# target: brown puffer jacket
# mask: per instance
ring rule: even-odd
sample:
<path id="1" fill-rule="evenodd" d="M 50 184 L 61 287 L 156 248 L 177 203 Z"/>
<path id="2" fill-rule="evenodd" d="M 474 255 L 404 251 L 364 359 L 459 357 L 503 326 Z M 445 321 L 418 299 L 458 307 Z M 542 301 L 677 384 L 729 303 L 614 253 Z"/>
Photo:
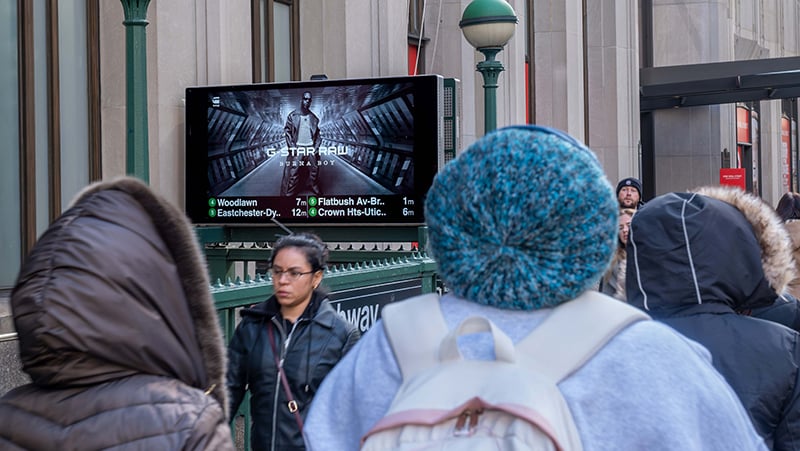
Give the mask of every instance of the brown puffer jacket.
<path id="1" fill-rule="evenodd" d="M 14 389 L 0 399 L 0 450 L 233 450 L 227 417 L 224 373 L 226 366 L 225 348 L 211 296 L 204 261 L 187 218 L 136 179 L 124 179 L 91 185 L 78 196 L 74 204 L 40 238 L 23 265 L 11 297 L 12 314 L 19 337 L 20 360 L 33 383 Z"/>

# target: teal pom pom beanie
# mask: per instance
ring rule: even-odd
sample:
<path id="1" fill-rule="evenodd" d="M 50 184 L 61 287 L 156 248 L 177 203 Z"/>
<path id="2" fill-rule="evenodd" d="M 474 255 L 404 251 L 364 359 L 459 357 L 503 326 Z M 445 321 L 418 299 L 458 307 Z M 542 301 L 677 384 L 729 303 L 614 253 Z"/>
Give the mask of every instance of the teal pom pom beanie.
<path id="1" fill-rule="evenodd" d="M 430 252 L 437 261 L 441 277 L 448 289 L 458 296 L 474 302 L 505 309 L 532 310 L 554 306 L 574 298 L 597 283 L 607 267 L 616 246 L 618 223 L 618 206 L 614 192 L 593 152 L 572 137 L 558 130 L 534 125 L 506 127 L 495 131 L 478 140 L 444 167 L 436 176 L 424 202 Z"/>

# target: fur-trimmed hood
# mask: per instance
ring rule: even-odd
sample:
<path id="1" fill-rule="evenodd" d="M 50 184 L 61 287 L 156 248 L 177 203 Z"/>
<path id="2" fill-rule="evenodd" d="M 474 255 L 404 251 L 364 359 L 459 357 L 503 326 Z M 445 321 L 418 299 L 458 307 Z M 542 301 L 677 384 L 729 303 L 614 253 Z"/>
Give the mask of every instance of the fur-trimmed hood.
<path id="1" fill-rule="evenodd" d="M 137 374 L 150 374 L 171 377 L 209 393 L 226 409 L 228 404 L 224 382 L 226 351 L 211 294 L 205 261 L 186 216 L 137 179 L 124 177 L 113 181 L 94 183 L 77 195 L 70 208 L 53 223 L 35 245 L 22 267 L 11 297 L 12 312 L 20 341 L 20 357 L 24 368 L 37 386 L 64 387 L 97 384 Z"/>
<path id="2" fill-rule="evenodd" d="M 719 187 L 702 187 L 688 193 L 670 193 L 657 197 L 638 210 L 632 221 L 628 245 L 627 290 L 629 302 L 649 310 L 672 309 L 690 305 L 715 303 L 724 304 L 735 310 L 750 309 L 770 305 L 795 276 L 790 239 L 775 211 L 759 198 L 735 188 Z"/>

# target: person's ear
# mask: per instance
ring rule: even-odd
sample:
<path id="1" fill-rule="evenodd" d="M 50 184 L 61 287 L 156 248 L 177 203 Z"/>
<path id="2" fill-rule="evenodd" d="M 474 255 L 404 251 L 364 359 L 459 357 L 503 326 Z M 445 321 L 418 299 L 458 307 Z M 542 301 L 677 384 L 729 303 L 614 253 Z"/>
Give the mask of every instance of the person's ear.
<path id="1" fill-rule="evenodd" d="M 323 276 L 323 272 L 322 270 L 318 270 L 313 274 L 312 283 L 314 290 L 318 288 L 322 280 Z"/>

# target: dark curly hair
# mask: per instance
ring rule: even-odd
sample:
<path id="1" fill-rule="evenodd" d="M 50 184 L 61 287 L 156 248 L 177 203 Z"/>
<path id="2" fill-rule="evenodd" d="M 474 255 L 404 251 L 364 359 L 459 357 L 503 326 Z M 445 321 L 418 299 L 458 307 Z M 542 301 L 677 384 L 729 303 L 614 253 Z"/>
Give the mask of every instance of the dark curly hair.
<path id="1" fill-rule="evenodd" d="M 794 192 L 787 192 L 780 199 L 776 208 L 776 211 L 780 218 L 784 221 L 796 219 L 800 219 L 800 193 Z"/>
<path id="2" fill-rule="evenodd" d="M 272 267 L 275 257 L 280 250 L 287 247 L 293 247 L 301 250 L 304 254 L 313 271 L 325 270 L 327 267 L 329 252 L 325 243 L 316 234 L 304 232 L 302 233 L 292 234 L 281 237 L 275 242 L 269 262 Z"/>

